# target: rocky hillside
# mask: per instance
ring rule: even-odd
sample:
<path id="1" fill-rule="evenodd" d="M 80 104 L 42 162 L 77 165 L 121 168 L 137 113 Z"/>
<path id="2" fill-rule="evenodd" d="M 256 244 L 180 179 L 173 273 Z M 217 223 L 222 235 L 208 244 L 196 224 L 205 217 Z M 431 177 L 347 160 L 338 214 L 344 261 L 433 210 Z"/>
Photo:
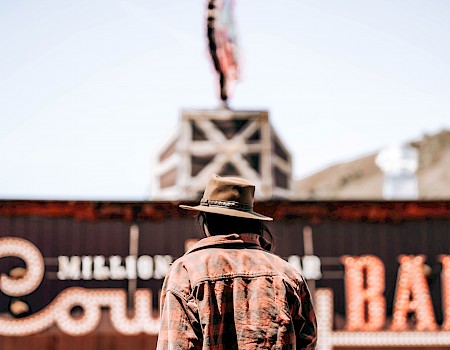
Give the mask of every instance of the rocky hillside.
<path id="1" fill-rule="evenodd" d="M 303 179 L 294 181 L 294 190 L 298 199 L 313 199 L 317 200 L 334 199 L 344 200 L 349 199 L 380 200 L 382 195 L 383 174 L 375 163 L 376 153 L 351 161 L 334 165 Z M 417 149 L 419 154 L 419 167 L 417 174 L 419 193 L 419 199 L 450 199 L 450 130 L 446 130 L 434 135 L 426 135 L 421 140 L 412 142 L 411 145 Z"/>

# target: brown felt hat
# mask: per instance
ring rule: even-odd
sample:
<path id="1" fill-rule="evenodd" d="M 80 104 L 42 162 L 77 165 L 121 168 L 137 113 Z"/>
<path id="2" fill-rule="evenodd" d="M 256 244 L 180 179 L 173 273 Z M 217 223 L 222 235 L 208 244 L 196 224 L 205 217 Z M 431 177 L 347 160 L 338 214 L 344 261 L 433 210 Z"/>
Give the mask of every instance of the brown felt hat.
<path id="1" fill-rule="evenodd" d="M 213 174 L 210 179 L 199 205 L 195 206 L 179 205 L 182 209 L 193 210 L 230 216 L 267 221 L 272 221 L 273 219 L 253 211 L 253 203 L 254 199 L 255 185 L 244 179 L 236 177 L 221 177 L 217 174 Z"/>

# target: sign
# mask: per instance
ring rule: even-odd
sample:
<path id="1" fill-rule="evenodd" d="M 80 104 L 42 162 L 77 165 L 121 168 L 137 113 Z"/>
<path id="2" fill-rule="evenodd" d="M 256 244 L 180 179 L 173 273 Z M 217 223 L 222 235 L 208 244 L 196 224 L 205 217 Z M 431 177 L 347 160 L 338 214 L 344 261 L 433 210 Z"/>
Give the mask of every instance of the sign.
<path id="1" fill-rule="evenodd" d="M 123 257 L 116 255 L 111 256 L 108 258 L 101 255 L 95 256 L 58 256 L 58 267 L 57 278 L 61 280 L 94 280 L 117 280 L 134 279 L 138 278 L 143 280 L 156 279 L 163 279 L 174 259 L 171 255 L 154 255 L 156 256 L 143 255 L 138 257 L 134 256 L 129 256 Z"/>
<path id="2" fill-rule="evenodd" d="M 345 256 L 341 258 L 345 271 L 346 311 L 346 324 L 342 330 L 333 330 L 333 293 L 327 289 L 318 289 L 316 295 L 316 308 L 321 337 L 319 337 L 321 349 L 330 350 L 332 346 L 375 345 L 450 345 L 450 255 L 439 256 L 442 267 L 441 277 L 444 320 L 443 325 L 438 325 L 435 318 L 426 277 L 425 255 L 400 255 L 399 263 L 392 321 L 386 321 L 386 301 L 383 295 L 385 286 L 383 262 L 375 255 Z M 134 309 L 131 317 L 127 308 L 127 297 L 125 289 L 69 287 L 65 289 L 48 305 L 37 313 L 18 319 L 0 317 L 0 335 L 24 336 L 41 332 L 56 324 L 62 332 L 71 335 L 85 335 L 95 330 L 102 318 L 101 307 L 110 308 L 111 323 L 117 332 L 128 335 L 135 335 L 140 333 L 157 334 L 159 326 L 158 313 L 153 311 L 151 290 L 139 288 L 134 295 Z M 174 257 L 167 255 L 143 256 L 137 257 L 129 256 L 125 257 L 81 256 L 60 256 L 57 277 L 64 280 L 92 279 L 163 278 Z M 0 278 L 0 291 L 11 297 L 21 297 L 33 292 L 41 285 L 45 270 L 44 259 L 38 248 L 25 239 L 4 236 L 0 241 L 0 257 L 18 257 L 26 263 L 25 274 L 18 279 L 2 274 Z M 320 258 L 312 256 L 301 257 L 293 255 L 287 259 L 306 276 L 320 279 Z M 82 308 L 82 314 L 73 313 L 76 308 Z M 413 313 L 415 321 L 410 318 Z"/>
<path id="3" fill-rule="evenodd" d="M 333 292 L 328 289 L 317 290 L 315 308 L 317 316 L 319 331 L 318 346 L 319 350 L 330 350 L 335 346 L 361 347 L 376 346 L 396 347 L 401 346 L 450 346 L 450 255 L 444 255 L 440 257 L 442 265 L 441 279 L 443 288 L 442 297 L 444 316 L 444 322 L 441 327 L 437 326 L 434 316 L 429 289 L 426 282 L 424 262 L 426 258 L 422 255 L 405 255 L 399 257 L 400 266 L 398 272 L 395 298 L 393 302 L 394 309 L 392 321 L 388 324 L 385 319 L 386 311 L 386 302 L 382 294 L 384 290 L 384 266 L 380 259 L 374 256 L 369 255 L 360 257 L 344 257 L 343 261 L 345 268 L 345 282 L 347 305 L 347 322 L 344 330 L 333 330 Z M 414 314 L 416 321 L 411 327 L 407 324 L 411 322 L 408 313 Z"/>

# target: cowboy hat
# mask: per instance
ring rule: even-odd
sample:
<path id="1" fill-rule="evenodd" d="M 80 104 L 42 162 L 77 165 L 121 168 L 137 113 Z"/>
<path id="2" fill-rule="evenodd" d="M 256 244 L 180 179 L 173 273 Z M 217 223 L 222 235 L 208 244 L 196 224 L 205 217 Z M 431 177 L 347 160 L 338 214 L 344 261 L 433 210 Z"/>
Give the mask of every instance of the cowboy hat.
<path id="1" fill-rule="evenodd" d="M 273 219 L 253 211 L 253 203 L 254 199 L 255 185 L 244 179 L 236 177 L 221 177 L 217 174 L 213 174 L 210 179 L 199 205 L 195 206 L 180 205 L 181 208 L 188 210 L 193 210 L 243 218 L 260 220 L 265 221 L 272 221 Z"/>

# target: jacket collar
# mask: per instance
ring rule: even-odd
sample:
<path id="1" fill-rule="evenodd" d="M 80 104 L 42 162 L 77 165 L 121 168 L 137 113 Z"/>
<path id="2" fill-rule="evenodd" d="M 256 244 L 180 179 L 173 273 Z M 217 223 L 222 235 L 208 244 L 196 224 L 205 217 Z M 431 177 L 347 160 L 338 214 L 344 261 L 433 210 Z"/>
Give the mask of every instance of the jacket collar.
<path id="1" fill-rule="evenodd" d="M 243 249 L 247 246 L 252 246 L 253 248 L 266 250 L 270 251 L 271 247 L 271 243 L 259 234 L 245 233 L 241 234 L 219 235 L 214 236 L 210 236 L 202 239 L 195 244 L 185 255 L 197 250 L 216 247 L 220 246 L 235 245 L 239 246 L 241 244 Z"/>

